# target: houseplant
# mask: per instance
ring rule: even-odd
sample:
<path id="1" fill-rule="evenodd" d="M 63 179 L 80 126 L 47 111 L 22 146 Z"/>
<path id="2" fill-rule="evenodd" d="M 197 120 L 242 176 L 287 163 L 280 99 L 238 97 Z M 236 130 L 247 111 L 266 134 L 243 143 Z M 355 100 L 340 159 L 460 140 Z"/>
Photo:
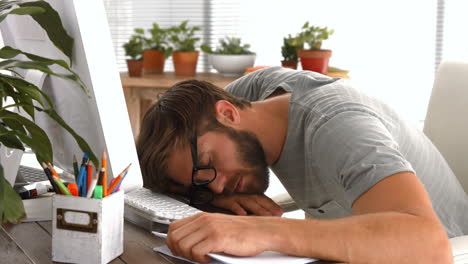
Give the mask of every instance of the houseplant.
<path id="1" fill-rule="evenodd" d="M 329 59 L 332 54 L 332 50 L 327 50 L 321 49 L 322 43 L 323 41 L 328 39 L 328 37 L 334 33 L 334 29 L 329 29 L 326 27 L 310 26 L 307 21 L 303 26 L 301 31 L 298 36 L 298 40 L 304 43 L 308 46 L 308 49 L 298 49 L 298 55 L 300 58 L 303 71 L 304 70 L 308 70 L 318 72 L 324 74 L 327 72 Z"/>
<path id="2" fill-rule="evenodd" d="M 184 20 L 179 26 L 174 26 L 169 29 L 169 40 L 172 45 L 173 49 L 172 56 L 176 75 L 193 76 L 195 75 L 199 52 L 196 49 L 196 44 L 201 39 L 195 36 L 195 32 L 201 30 L 201 28 L 197 26 L 188 26 L 188 20 Z"/>
<path id="3" fill-rule="evenodd" d="M 162 73 L 164 70 L 165 59 L 169 57 L 172 52 L 172 49 L 168 43 L 168 39 L 169 29 L 165 29 L 160 27 L 157 23 L 153 23 L 152 28 L 148 29 L 149 37 L 146 37 L 143 29 L 139 28 L 134 31 L 141 36 L 144 42 L 143 51 L 143 68 L 144 72 L 153 73 Z"/>
<path id="4" fill-rule="evenodd" d="M 289 34 L 288 36 L 283 38 L 283 46 L 281 47 L 281 51 L 283 58 L 281 62 L 283 67 L 295 69 L 297 69 L 298 57 L 297 53 L 299 49 L 303 49 L 303 42 L 297 37 L 293 37 Z"/>
<path id="5" fill-rule="evenodd" d="M 211 65 L 215 69 L 221 74 L 225 76 L 238 76 L 243 74 L 247 68 L 251 67 L 254 65 L 256 54 L 249 50 L 251 44 L 241 44 L 241 39 L 233 37 L 228 37 L 219 40 L 219 45 L 216 50 L 213 51 L 209 45 L 205 44 L 201 45 L 202 51 L 208 54 L 208 60 Z"/>
<path id="6" fill-rule="evenodd" d="M 137 30 L 135 30 L 136 34 L 131 36 L 128 42 L 124 43 L 123 46 L 125 54 L 130 58 L 126 60 L 128 71 L 129 76 L 134 77 L 138 77 L 142 75 L 143 65 L 142 55 L 143 51 L 143 37 L 139 34 Z"/>
<path id="7" fill-rule="evenodd" d="M 58 13 L 47 3 L 43 1 L 26 2 L 20 1 L 2 1 L 0 5 L 0 23 L 9 15 L 30 15 L 46 32 L 51 42 L 69 58 L 70 65 L 63 60 L 50 59 L 29 53 L 7 46 L 0 49 L 0 71 L 0 93 L 2 98 L 0 105 L 0 148 L 6 147 L 24 150 L 27 145 L 36 155 L 37 161 L 42 162 L 53 161 L 53 150 L 48 135 L 38 126 L 34 123 L 35 111 L 43 112 L 72 135 L 82 150 L 90 153 L 90 158 L 94 165 L 100 166 L 97 158 L 83 138 L 76 134 L 72 128 L 57 114 L 51 99 L 36 86 L 28 82 L 17 71 L 22 70 L 38 70 L 51 75 L 68 80 L 73 82 L 89 96 L 89 92 L 79 77 L 71 68 L 72 59 L 73 40 L 64 29 Z M 18 223 L 24 215 L 24 209 L 21 199 L 4 177 L 2 164 L 0 164 L 0 222 Z M 23 111 L 26 115 L 21 115 L 13 111 L 15 109 Z M 6 100 L 13 100 L 13 104 L 5 105 Z M 51 71 L 52 66 L 57 71 Z M 19 60 L 18 55 L 22 55 Z"/>

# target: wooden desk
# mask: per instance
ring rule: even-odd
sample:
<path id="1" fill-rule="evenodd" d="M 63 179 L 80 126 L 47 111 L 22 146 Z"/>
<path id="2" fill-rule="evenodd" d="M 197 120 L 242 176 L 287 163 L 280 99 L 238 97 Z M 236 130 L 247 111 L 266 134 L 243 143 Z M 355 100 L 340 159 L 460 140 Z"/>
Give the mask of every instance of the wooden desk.
<path id="1" fill-rule="evenodd" d="M 212 73 L 199 73 L 195 76 L 177 76 L 173 73 L 151 74 L 145 74 L 141 77 L 130 77 L 125 73 L 121 73 L 121 79 L 128 110 L 133 133 L 135 140 L 138 135 L 140 127 L 141 121 L 148 108 L 157 100 L 159 94 L 164 92 L 175 84 L 182 81 L 194 79 L 207 81 L 219 87 L 223 88 L 228 84 L 237 78 L 231 77 L 224 77 L 218 74 Z"/>
<path id="2" fill-rule="evenodd" d="M 10 225 L 0 226 L 0 263 L 39 264 L 51 263 L 51 254 L 52 240 L 51 236 L 52 230 L 51 220 L 38 222 L 23 223 L 16 225 Z M 153 251 L 153 247 L 158 247 L 164 245 L 164 240 L 153 235 L 149 232 L 128 222 L 125 222 L 124 229 L 124 253 L 109 263 L 116 264 L 185 264 L 186 262 L 174 259 L 157 253 Z M 314 262 L 314 264 L 333 264 L 330 262 Z"/>

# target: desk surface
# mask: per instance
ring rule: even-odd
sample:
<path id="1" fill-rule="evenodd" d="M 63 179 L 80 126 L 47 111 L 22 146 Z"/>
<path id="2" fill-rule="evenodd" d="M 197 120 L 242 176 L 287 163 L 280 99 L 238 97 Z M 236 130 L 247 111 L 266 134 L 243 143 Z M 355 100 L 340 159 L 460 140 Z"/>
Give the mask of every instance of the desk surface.
<path id="1" fill-rule="evenodd" d="M 52 237 L 51 239 L 52 226 L 51 221 L 22 223 L 17 225 L 8 225 L 0 226 L 0 263 L 21 263 L 36 264 L 51 263 L 51 249 Z M 180 261 L 154 252 L 152 249 L 164 244 L 164 240 L 153 235 L 147 231 L 129 222 L 125 222 L 124 231 L 124 253 L 110 263 L 117 264 L 153 264 L 157 263 L 168 264 L 182 264 L 187 262 Z M 317 264 L 331 264 L 331 262 L 313 262 Z"/>

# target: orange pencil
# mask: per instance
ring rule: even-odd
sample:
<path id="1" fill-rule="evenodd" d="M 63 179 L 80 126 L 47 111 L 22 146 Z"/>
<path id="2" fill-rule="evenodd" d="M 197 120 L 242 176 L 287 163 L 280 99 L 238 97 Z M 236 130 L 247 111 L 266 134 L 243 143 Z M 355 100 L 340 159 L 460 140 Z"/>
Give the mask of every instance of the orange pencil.
<path id="1" fill-rule="evenodd" d="M 117 176 L 113 181 L 110 186 L 109 186 L 107 195 L 110 195 L 111 193 L 119 183 L 121 180 L 126 171 L 128 171 L 128 170 L 131 165 L 131 163 Z"/>
<path id="2" fill-rule="evenodd" d="M 92 180 L 92 166 L 93 165 L 89 164 L 87 166 L 87 178 L 86 187 L 86 191 L 88 191 Z"/>
<path id="3" fill-rule="evenodd" d="M 108 170 L 107 165 L 107 155 L 106 150 L 103 150 L 102 157 L 102 168 L 104 168 L 103 177 L 102 176 L 102 181 L 103 197 L 107 196 L 107 184 L 108 186 L 107 179 Z"/>
<path id="4" fill-rule="evenodd" d="M 47 164 L 47 166 L 51 172 L 53 176 L 59 179 L 60 179 L 60 177 L 56 171 L 53 166 L 49 161 Z"/>

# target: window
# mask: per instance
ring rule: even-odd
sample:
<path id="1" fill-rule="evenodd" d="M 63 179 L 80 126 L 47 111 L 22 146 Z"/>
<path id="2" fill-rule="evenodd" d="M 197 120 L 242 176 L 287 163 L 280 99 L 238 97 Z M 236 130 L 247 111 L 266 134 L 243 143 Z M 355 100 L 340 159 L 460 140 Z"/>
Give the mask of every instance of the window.
<path id="1" fill-rule="evenodd" d="M 423 120 L 432 87 L 435 61 L 434 54 L 436 36 L 437 0 L 405 0 L 383 1 L 361 0 L 346 1 L 342 0 L 291 0 L 287 2 L 262 0 L 252 1 L 240 0 L 105 0 L 120 71 L 126 71 L 122 45 L 132 33 L 133 28 L 138 27 L 149 28 L 153 22 L 166 26 L 178 24 L 184 20 L 189 19 L 191 25 L 200 25 L 203 29 L 200 35 L 204 42 L 215 46 L 220 38 L 227 36 L 241 37 L 243 42 L 251 44 L 253 51 L 257 53 L 256 65 L 280 65 L 282 37 L 299 32 L 305 21 L 335 29 L 335 34 L 323 43 L 323 48 L 332 49 L 333 54 L 329 65 L 349 70 L 352 84 L 357 88 L 382 99 L 399 111 L 405 118 L 416 122 Z M 211 71 L 202 52 L 197 71 Z M 171 57 L 166 63 L 165 71 L 173 71 Z M 467 46 L 465 42 L 456 42 L 452 45 Z M 462 0 L 445 0 L 449 2 L 465 2 Z M 461 15 L 463 8 L 455 8 Z M 447 32 L 447 38 L 452 33 Z"/>

